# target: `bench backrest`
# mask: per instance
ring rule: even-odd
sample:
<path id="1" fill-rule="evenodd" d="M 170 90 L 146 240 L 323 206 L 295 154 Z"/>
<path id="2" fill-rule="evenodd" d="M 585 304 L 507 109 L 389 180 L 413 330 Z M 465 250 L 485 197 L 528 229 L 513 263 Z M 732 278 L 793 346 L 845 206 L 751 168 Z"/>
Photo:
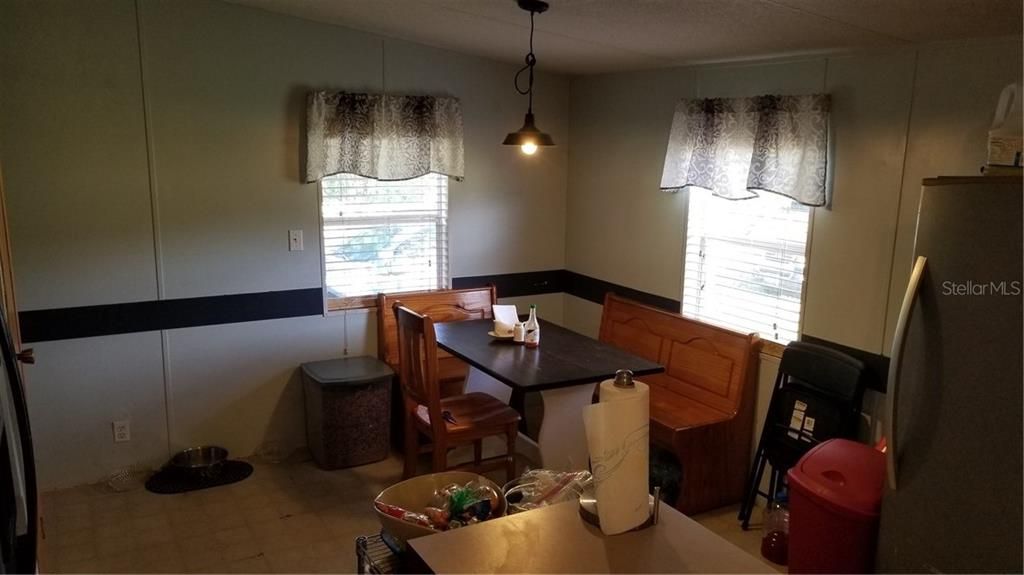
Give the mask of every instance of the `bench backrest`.
<path id="1" fill-rule="evenodd" d="M 605 299 L 599 338 L 603 341 L 665 366 L 665 373 L 645 376 L 643 381 L 681 395 L 728 414 L 736 414 L 742 409 L 745 397 L 752 397 L 753 377 L 760 340 L 756 334 L 744 334 L 685 318 L 680 315 L 648 306 L 608 293 Z"/>
<path id="2" fill-rule="evenodd" d="M 496 302 L 496 293 L 493 286 L 482 288 L 439 290 L 385 294 L 378 294 L 378 357 L 394 368 L 399 365 L 398 340 L 398 332 L 396 320 L 392 307 L 395 302 L 420 314 L 428 316 L 436 323 L 487 318 L 493 317 L 492 305 Z M 448 356 L 442 353 L 439 357 Z"/>

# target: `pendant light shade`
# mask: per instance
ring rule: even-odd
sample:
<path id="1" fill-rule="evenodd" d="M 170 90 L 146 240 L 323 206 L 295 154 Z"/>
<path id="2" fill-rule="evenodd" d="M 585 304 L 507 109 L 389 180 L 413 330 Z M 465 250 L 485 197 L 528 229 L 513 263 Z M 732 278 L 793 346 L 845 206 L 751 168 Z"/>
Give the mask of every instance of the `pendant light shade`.
<path id="1" fill-rule="evenodd" d="M 538 147 L 545 146 L 555 146 L 554 141 L 550 135 L 540 130 L 535 125 L 533 112 L 528 112 L 525 116 L 524 124 L 519 130 L 509 133 L 503 141 L 503 145 L 519 146 L 523 146 L 531 143 Z"/>
<path id="2" fill-rule="evenodd" d="M 533 51 L 534 14 L 545 12 L 549 7 L 547 3 L 541 0 L 517 0 L 520 8 L 530 13 L 530 49 L 525 59 L 525 66 L 516 73 L 515 80 L 515 87 L 520 94 L 528 95 L 528 109 L 525 116 L 523 126 L 516 131 L 508 134 L 503 141 L 503 145 L 519 146 L 524 154 L 533 155 L 539 147 L 555 146 L 553 138 L 536 127 L 532 106 L 534 75 L 533 71 L 537 61 Z M 528 87 L 525 91 L 519 87 L 519 78 L 524 72 L 528 72 Z"/>

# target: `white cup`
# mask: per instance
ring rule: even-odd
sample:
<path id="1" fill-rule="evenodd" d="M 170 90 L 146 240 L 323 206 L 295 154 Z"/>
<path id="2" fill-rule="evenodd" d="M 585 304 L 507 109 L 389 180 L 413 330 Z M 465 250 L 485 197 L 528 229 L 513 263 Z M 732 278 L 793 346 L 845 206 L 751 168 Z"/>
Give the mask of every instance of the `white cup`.
<path id="1" fill-rule="evenodd" d="M 499 321 L 495 320 L 493 329 L 494 333 L 501 337 L 507 337 L 513 335 L 513 326 Z"/>

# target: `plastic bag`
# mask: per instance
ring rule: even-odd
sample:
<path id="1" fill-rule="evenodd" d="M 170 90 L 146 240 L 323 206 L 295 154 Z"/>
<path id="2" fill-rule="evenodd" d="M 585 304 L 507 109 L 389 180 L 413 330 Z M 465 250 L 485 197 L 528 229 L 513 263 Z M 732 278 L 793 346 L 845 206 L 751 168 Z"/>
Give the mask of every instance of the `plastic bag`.
<path id="1" fill-rule="evenodd" d="M 426 527 L 437 529 L 432 522 L 430 518 L 427 514 L 413 512 L 398 506 L 386 504 L 378 501 L 374 504 L 380 511 L 388 515 L 408 522 L 417 524 Z"/>
<path id="2" fill-rule="evenodd" d="M 577 471 L 563 472 L 541 469 L 527 471 L 519 478 L 506 486 L 505 493 L 509 514 L 525 511 L 568 500 L 578 499 L 581 493 L 592 484 L 593 478 L 589 471 Z"/>

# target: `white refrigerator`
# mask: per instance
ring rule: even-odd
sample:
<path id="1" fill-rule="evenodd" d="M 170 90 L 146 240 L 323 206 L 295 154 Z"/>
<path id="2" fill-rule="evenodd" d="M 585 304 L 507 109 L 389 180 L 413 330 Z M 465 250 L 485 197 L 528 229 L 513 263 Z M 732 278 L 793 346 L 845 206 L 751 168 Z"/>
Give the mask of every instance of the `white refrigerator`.
<path id="1" fill-rule="evenodd" d="M 925 179 L 919 208 L 913 271 L 899 315 L 892 351 L 887 394 L 887 485 L 883 498 L 876 565 L 879 572 L 1021 572 L 1024 535 L 1022 524 L 1022 329 L 1022 198 L 1024 194 L 1021 178 L 972 177 Z"/>

